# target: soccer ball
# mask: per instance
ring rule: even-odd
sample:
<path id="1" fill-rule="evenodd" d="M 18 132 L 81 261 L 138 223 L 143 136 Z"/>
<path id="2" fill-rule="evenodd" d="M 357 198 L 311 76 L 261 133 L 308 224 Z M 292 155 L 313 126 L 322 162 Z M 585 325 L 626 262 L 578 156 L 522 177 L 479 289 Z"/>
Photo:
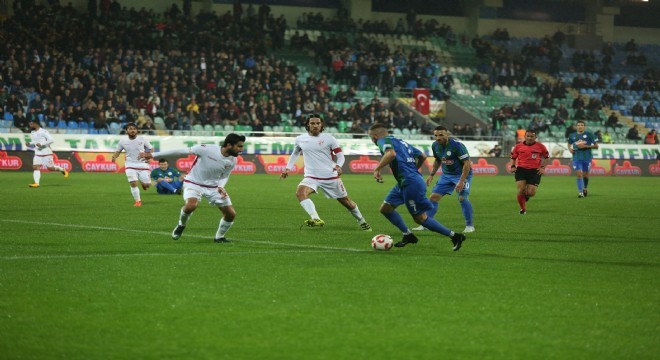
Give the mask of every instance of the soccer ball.
<path id="1" fill-rule="evenodd" d="M 372 238 L 371 243 L 372 247 L 377 250 L 388 250 L 392 248 L 393 244 L 393 240 L 389 235 L 383 234 L 378 234 Z"/>

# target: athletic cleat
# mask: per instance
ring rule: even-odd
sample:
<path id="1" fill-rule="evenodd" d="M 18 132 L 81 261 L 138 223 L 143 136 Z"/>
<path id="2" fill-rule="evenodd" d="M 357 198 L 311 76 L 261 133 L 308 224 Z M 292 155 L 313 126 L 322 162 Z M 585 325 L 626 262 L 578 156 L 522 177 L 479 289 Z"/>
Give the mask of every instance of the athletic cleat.
<path id="1" fill-rule="evenodd" d="M 464 234 L 460 233 L 455 233 L 454 236 L 451 237 L 451 240 L 454 246 L 452 247 L 453 251 L 457 251 L 461 248 L 462 244 L 462 242 L 466 240 L 466 236 Z"/>
<path id="2" fill-rule="evenodd" d="M 69 172 L 65 169 L 63 169 L 62 173 L 64 177 L 64 178 L 68 178 L 69 176 Z"/>
<path id="3" fill-rule="evenodd" d="M 585 188 L 584 187 L 583 192 L 584 197 L 587 197 L 588 193 L 587 188 Z"/>
<path id="4" fill-rule="evenodd" d="M 418 242 L 418 238 L 413 234 L 411 233 L 409 234 L 403 235 L 403 239 L 395 244 L 394 246 L 397 247 L 403 247 L 407 245 L 408 244 L 414 244 Z"/>
<path id="5" fill-rule="evenodd" d="M 224 237 L 220 237 L 222 238 L 215 238 L 214 241 L 216 243 L 228 243 L 232 242 Z"/>
<path id="6" fill-rule="evenodd" d="M 471 233 L 475 231 L 475 227 L 473 226 L 466 226 L 463 233 Z"/>
<path id="7" fill-rule="evenodd" d="M 578 193 L 578 198 L 584 198 L 585 197 L 584 193 L 580 192 L 582 193 Z"/>
<path id="8" fill-rule="evenodd" d="M 35 183 L 27 185 L 31 188 L 38 188 L 41 186 L 38 184 Z"/>
<path id="9" fill-rule="evenodd" d="M 172 239 L 174 240 L 178 240 L 181 236 L 185 228 L 185 226 L 179 225 L 178 224 L 174 230 L 173 229 L 172 235 Z"/>
<path id="10" fill-rule="evenodd" d="M 367 232 L 371 232 L 372 230 L 371 226 L 366 222 L 364 222 L 360 224 L 360 226 L 361 230 Z"/>
<path id="11" fill-rule="evenodd" d="M 140 201 L 136 201 L 134 204 L 135 207 L 140 207 L 142 206 L 142 202 Z"/>
<path id="12" fill-rule="evenodd" d="M 519 212 L 519 214 L 524 215 L 526 214 L 526 210 L 522 210 L 522 208 Z"/>
<path id="13" fill-rule="evenodd" d="M 309 219 L 304 221 L 303 225 L 310 227 L 323 227 L 325 223 L 324 222 L 323 220 L 319 219 Z"/>
<path id="14" fill-rule="evenodd" d="M 417 226 L 419 227 L 412 228 L 413 231 L 421 231 L 428 230 L 422 225 Z"/>

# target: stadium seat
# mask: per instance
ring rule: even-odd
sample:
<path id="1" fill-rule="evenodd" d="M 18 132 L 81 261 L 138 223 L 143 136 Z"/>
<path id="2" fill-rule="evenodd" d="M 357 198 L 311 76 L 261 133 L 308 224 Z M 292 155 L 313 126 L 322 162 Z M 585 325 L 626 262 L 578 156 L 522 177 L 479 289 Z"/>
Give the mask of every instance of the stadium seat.
<path id="1" fill-rule="evenodd" d="M 5 112 L 4 117 L 5 120 L 9 120 L 13 122 L 13 114 L 12 114 L 9 112 Z"/>

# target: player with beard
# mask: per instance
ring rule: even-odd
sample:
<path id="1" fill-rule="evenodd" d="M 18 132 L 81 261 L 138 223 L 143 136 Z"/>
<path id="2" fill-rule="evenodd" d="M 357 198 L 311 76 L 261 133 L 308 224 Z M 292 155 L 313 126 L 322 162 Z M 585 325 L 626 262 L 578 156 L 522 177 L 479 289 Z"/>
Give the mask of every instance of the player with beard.
<path id="1" fill-rule="evenodd" d="M 182 234 L 192 213 L 196 210 L 203 196 L 212 206 L 217 206 L 223 215 L 220 221 L 218 229 L 213 240 L 218 243 L 225 243 L 230 242 L 225 236 L 233 223 L 236 213 L 225 187 L 229 177 L 237 162 L 237 157 L 244 149 L 245 136 L 232 133 L 227 135 L 221 147 L 213 144 L 197 145 L 190 148 L 178 149 L 153 153 L 144 153 L 139 156 L 145 159 L 169 157 L 186 157 L 191 154 L 196 156 L 190 171 L 184 180 L 183 191 L 184 205 L 181 209 L 178 224 L 172 232 L 172 238 L 177 241 Z"/>
<path id="2" fill-rule="evenodd" d="M 138 136 L 138 128 L 136 124 L 132 123 L 127 123 L 126 128 L 127 138 L 119 141 L 115 152 L 112 156 L 112 162 L 115 162 L 122 151 L 126 151 L 125 172 L 131 187 L 131 193 L 134 199 L 134 206 L 138 207 L 142 206 L 139 188 L 138 187 L 138 180 L 141 184 L 143 190 L 147 190 L 151 186 L 150 168 L 148 162 L 143 159 L 139 158 L 140 154 L 151 151 L 154 147 L 142 136 Z"/>
<path id="3" fill-rule="evenodd" d="M 38 120 L 33 120 L 28 123 L 31 130 L 30 137 L 30 142 L 26 142 L 26 146 L 35 145 L 35 152 L 33 160 L 33 175 L 34 183 L 28 185 L 32 188 L 40 188 L 41 168 L 42 166 L 46 166 L 48 170 L 61 172 L 65 178 L 68 178 L 69 174 L 67 170 L 54 164 L 53 157 L 53 152 L 49 145 L 55 141 L 46 129 L 42 128 Z"/>
<path id="4" fill-rule="evenodd" d="M 286 179 L 290 170 L 294 168 L 295 162 L 302 153 L 304 157 L 304 177 L 297 187 L 296 195 L 300 204 L 309 215 L 310 219 L 304 221 L 304 225 L 311 227 L 322 227 L 325 223 L 320 218 L 312 201 L 309 196 L 320 188 L 327 198 L 335 199 L 348 210 L 357 221 L 362 231 L 372 231 L 370 226 L 363 217 L 356 203 L 350 199 L 341 179 L 342 167 L 346 159 L 336 139 L 331 135 L 322 133 L 324 128 L 323 121 L 319 114 L 310 114 L 307 118 L 305 124 L 308 133 L 296 137 L 294 150 L 284 170 L 280 176 L 281 179 Z M 336 161 L 332 158 L 334 153 Z"/>

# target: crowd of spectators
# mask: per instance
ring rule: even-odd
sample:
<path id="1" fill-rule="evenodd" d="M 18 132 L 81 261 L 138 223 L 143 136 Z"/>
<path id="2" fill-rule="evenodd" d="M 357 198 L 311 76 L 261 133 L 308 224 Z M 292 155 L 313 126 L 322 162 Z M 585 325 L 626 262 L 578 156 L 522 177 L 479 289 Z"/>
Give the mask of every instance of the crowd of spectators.
<path id="1" fill-rule="evenodd" d="M 283 112 L 292 113 L 298 97 L 305 93 L 305 86 L 316 88 L 314 83 L 302 84 L 296 79 L 297 68 L 266 55 L 265 51 L 282 43 L 286 23 L 283 17 L 266 16 L 262 21 L 247 17 L 236 22 L 237 18 L 230 14 L 219 16 L 205 11 L 194 17 L 187 17 L 174 5 L 164 14 L 159 15 L 145 9 L 121 8 L 114 0 L 112 8 L 98 17 L 78 13 L 70 4 L 62 8 L 56 2 L 50 7 L 35 5 L 14 8 L 14 16 L 6 20 L 1 36 L 7 41 L 0 51 L 0 73 L 2 84 L 0 95 L 0 109 L 11 113 L 18 127 L 23 129 L 23 108 L 31 116 L 38 116 L 48 124 L 64 121 L 92 123 L 95 129 L 106 129 L 110 123 L 137 122 L 142 130 L 153 131 L 155 116 L 164 118 L 167 129 L 190 129 L 193 124 L 229 124 L 247 121 L 245 114 L 253 121 L 258 113 L 263 122 L 276 123 Z"/>

